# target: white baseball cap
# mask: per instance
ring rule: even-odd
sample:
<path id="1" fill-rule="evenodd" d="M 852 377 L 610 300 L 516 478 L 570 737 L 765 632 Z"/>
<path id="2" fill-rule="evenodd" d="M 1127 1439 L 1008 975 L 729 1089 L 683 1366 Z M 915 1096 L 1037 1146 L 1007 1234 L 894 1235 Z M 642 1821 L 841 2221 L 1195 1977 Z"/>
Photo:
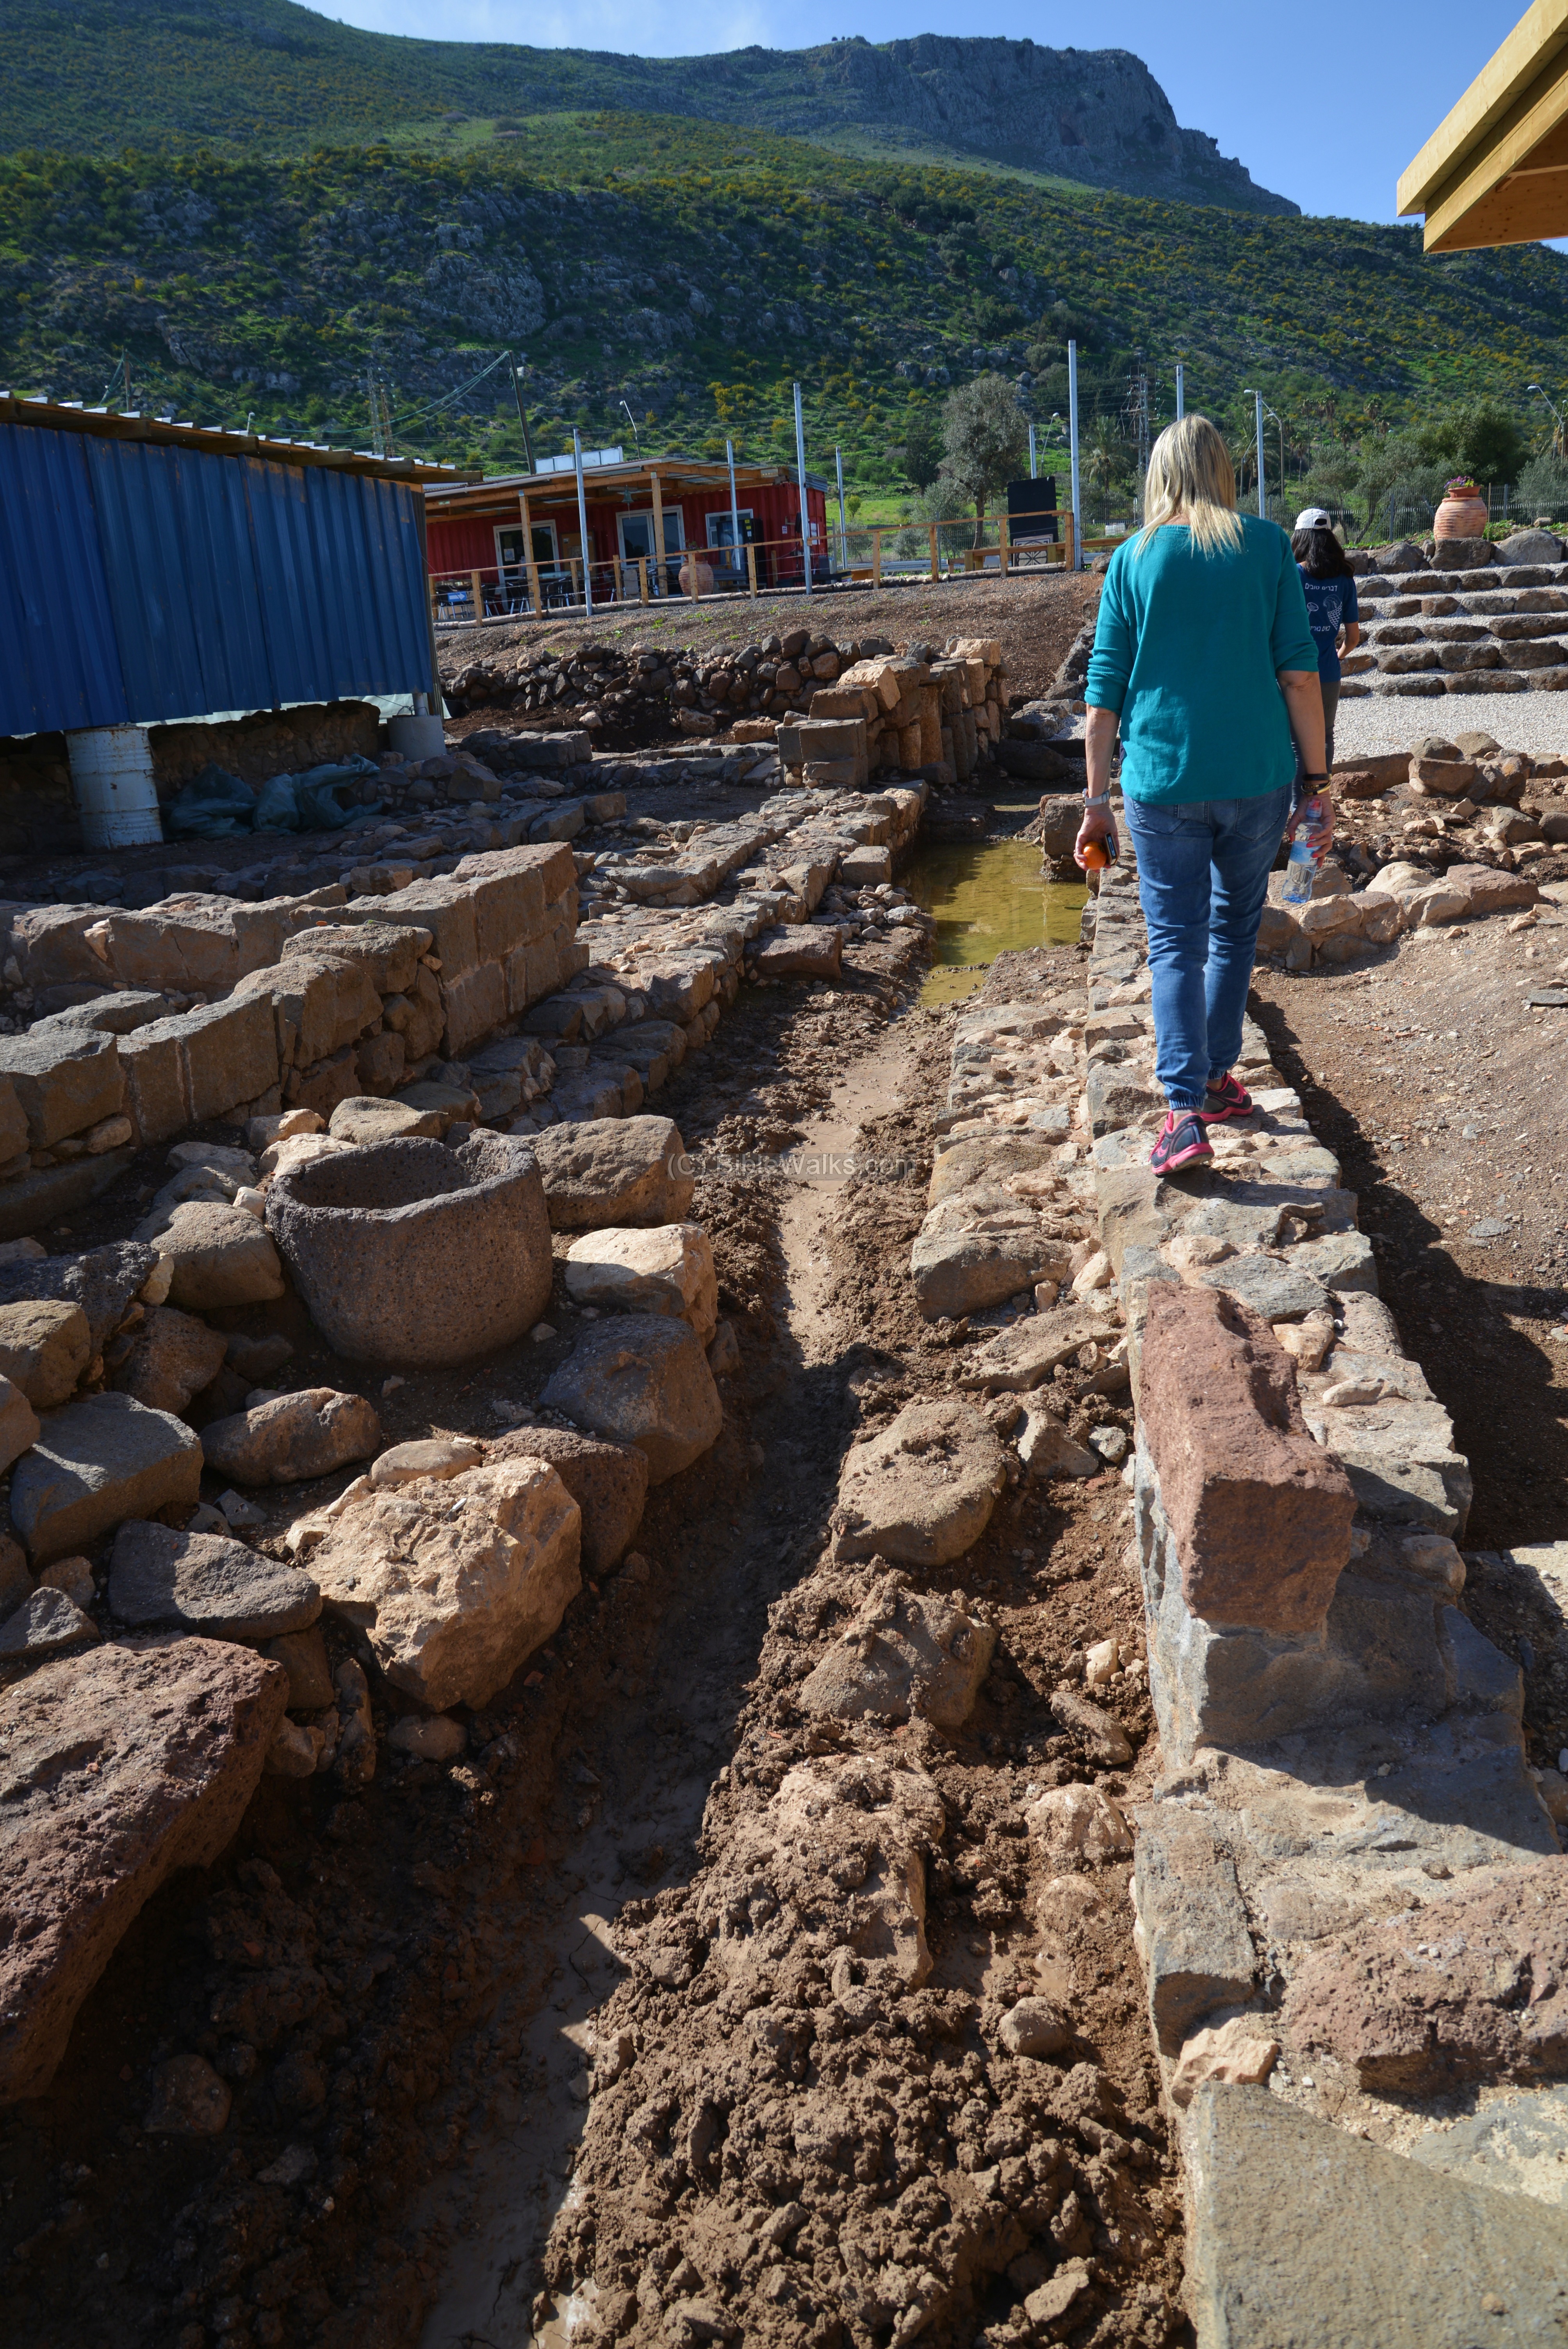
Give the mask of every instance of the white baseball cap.
<path id="1" fill-rule="evenodd" d="M 1296 532 L 1308 531 L 1317 529 L 1328 530 L 1333 528 L 1332 519 L 1327 511 L 1320 507 L 1315 507 L 1303 511 L 1297 517 L 1294 527 Z"/>

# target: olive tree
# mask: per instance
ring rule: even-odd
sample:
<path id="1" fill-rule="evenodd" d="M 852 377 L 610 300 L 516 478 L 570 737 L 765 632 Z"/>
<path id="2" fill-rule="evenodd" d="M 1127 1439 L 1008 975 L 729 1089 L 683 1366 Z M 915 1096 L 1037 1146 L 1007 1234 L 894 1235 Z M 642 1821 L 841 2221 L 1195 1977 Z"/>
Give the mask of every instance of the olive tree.
<path id="1" fill-rule="evenodd" d="M 943 408 L 943 458 L 938 479 L 951 495 L 967 503 L 973 500 L 976 513 L 975 545 L 980 545 L 986 502 L 1004 492 L 1008 481 L 1018 477 L 1027 449 L 1028 424 L 1010 382 L 998 374 L 987 371 L 951 392 Z"/>

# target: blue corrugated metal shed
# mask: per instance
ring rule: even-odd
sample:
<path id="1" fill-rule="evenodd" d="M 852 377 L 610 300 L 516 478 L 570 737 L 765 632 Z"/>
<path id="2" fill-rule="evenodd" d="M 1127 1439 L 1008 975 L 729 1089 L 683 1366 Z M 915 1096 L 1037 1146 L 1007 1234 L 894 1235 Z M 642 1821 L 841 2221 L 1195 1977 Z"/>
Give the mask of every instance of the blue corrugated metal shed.
<path id="1" fill-rule="evenodd" d="M 179 427 L 131 438 L 85 428 L 51 429 L 52 420 L 0 421 L 0 735 L 160 720 L 364 694 L 428 690 L 432 668 L 418 488 L 368 459 L 343 468 L 260 454 L 242 436 L 179 437 Z"/>

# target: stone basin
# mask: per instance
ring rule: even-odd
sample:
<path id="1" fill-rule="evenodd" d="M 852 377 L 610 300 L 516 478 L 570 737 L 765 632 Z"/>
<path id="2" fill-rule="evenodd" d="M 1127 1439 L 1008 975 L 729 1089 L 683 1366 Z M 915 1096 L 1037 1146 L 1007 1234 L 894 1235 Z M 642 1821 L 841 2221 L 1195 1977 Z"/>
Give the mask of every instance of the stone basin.
<path id="1" fill-rule="evenodd" d="M 542 1177 L 531 1148 L 511 1137 L 485 1133 L 452 1150 L 432 1138 L 396 1139 L 308 1162 L 274 1181 L 268 1194 L 266 1220 L 315 1322 L 336 1352 L 349 1359 L 429 1367 L 462 1362 L 514 1340 L 542 1317 L 552 1289 L 551 1237 Z"/>

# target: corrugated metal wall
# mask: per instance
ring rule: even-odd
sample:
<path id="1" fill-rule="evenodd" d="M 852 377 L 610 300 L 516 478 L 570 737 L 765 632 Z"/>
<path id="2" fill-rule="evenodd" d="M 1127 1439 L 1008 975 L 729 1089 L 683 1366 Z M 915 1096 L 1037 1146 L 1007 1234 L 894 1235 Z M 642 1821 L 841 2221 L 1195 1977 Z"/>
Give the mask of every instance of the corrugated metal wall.
<path id="1" fill-rule="evenodd" d="M 428 689 L 430 678 L 417 491 L 408 484 L 316 468 L 13 425 L 0 430 L 0 734 L 160 720 L 357 695 Z"/>

